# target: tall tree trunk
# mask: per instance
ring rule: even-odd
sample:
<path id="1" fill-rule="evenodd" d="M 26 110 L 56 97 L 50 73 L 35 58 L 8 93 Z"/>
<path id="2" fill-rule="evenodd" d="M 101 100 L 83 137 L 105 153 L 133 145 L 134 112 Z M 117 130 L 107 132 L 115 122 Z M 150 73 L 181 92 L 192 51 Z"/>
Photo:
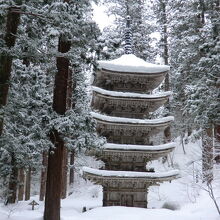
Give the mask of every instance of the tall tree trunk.
<path id="1" fill-rule="evenodd" d="M 215 127 L 215 152 L 217 155 L 215 156 L 215 160 L 217 164 L 220 164 L 220 124 L 216 124 Z"/>
<path id="2" fill-rule="evenodd" d="M 50 132 L 50 138 L 55 148 L 51 148 L 49 151 L 48 158 L 47 181 L 46 184 L 45 205 L 44 216 L 44 220 L 60 220 L 60 202 L 62 186 L 62 166 L 63 156 L 64 142 L 57 131 L 55 130 Z"/>
<path id="3" fill-rule="evenodd" d="M 7 101 L 9 86 L 9 82 L 11 74 L 12 60 L 12 56 L 7 54 L 1 54 L 0 57 L 0 108 L 1 108 L 6 105 Z M 5 42 L 6 46 L 10 49 L 10 48 L 14 47 L 15 44 L 17 31 L 20 20 L 20 14 L 13 12 L 15 10 L 20 8 L 18 7 L 10 7 L 7 16 L 6 33 L 5 38 Z M 3 129 L 3 118 L 4 117 L 0 118 L 0 136 L 1 136 Z"/>
<path id="4" fill-rule="evenodd" d="M 160 0 L 160 5 L 162 12 L 162 32 L 163 50 L 163 54 L 164 64 L 167 65 L 169 64 L 168 44 L 168 38 L 167 23 L 168 25 L 167 18 L 166 3 L 162 0 Z M 166 143 L 171 141 L 171 135 L 170 126 L 168 126 L 164 131 L 164 142 Z M 167 73 L 165 77 L 165 81 L 164 85 L 165 91 L 169 91 L 170 90 L 170 86 L 169 73 Z M 168 112 L 170 112 L 170 107 L 169 100 L 168 100 L 165 106 Z"/>
<path id="5" fill-rule="evenodd" d="M 67 192 L 67 183 L 68 175 L 67 177 L 68 171 L 68 151 L 66 147 L 64 149 L 64 155 L 62 173 L 63 171 L 62 186 L 62 193 L 61 198 L 64 199 L 66 198 Z M 67 110 L 71 109 L 72 108 L 72 104 L 75 104 L 72 101 L 73 86 L 72 73 L 72 69 L 69 69 L 68 74 L 67 92 L 67 98 L 66 102 Z"/>
<path id="6" fill-rule="evenodd" d="M 63 158 L 62 171 L 62 189 L 61 198 L 64 199 L 66 198 L 67 190 L 67 181 L 68 165 L 68 151 L 66 147 L 64 147 L 64 154 Z"/>
<path id="7" fill-rule="evenodd" d="M 46 186 L 47 170 L 48 160 L 47 156 L 48 156 L 47 152 L 43 152 L 42 158 L 42 162 L 41 177 L 40 192 L 39 200 L 42 201 L 44 200 L 44 198 L 46 191 Z"/>
<path id="8" fill-rule="evenodd" d="M 73 102 L 72 97 L 73 99 L 72 93 L 73 95 L 73 88 L 75 88 L 76 84 L 75 86 L 75 82 L 73 82 L 73 70 L 71 69 L 69 69 L 68 76 L 68 80 L 67 95 L 67 104 L 66 102 L 67 108 L 68 110 L 74 108 L 75 106 L 75 102 Z"/>
<path id="9" fill-rule="evenodd" d="M 17 193 L 18 177 L 18 168 L 16 166 L 16 161 L 14 153 L 12 153 L 11 156 L 11 166 L 12 168 L 10 176 L 8 189 L 9 193 L 7 200 L 6 204 L 7 203 L 15 203 L 17 198 Z"/>
<path id="10" fill-rule="evenodd" d="M 206 129 L 203 134 L 202 141 L 202 166 L 203 182 L 205 182 L 210 183 L 213 179 L 213 157 L 214 153 L 213 144 L 213 128 L 211 127 L 207 129 Z"/>
<path id="11" fill-rule="evenodd" d="M 220 5 L 220 1 L 218 0 L 214 0 L 216 1 L 211 2 L 213 1 L 210 2 L 211 6 L 211 15 L 210 13 L 211 18 L 213 37 L 213 38 L 216 43 L 216 45 L 219 41 L 220 28 L 219 21 Z"/>
<path id="12" fill-rule="evenodd" d="M 12 56 L 7 54 L 1 54 L 0 57 L 0 108 L 4 107 L 6 105 L 7 101 L 9 86 L 9 82 L 11 74 L 12 60 Z M 13 12 L 15 10 L 20 8 L 18 7 L 10 7 L 7 16 L 6 30 L 5 41 L 6 46 L 10 49 L 15 45 L 17 31 L 20 20 L 20 14 Z M 10 194 L 6 201 L 9 203 L 15 203 L 16 200 L 17 186 L 18 170 L 16 166 L 16 161 L 14 153 L 12 153 L 11 162 L 12 171 L 10 175 L 9 184 L 8 189 Z M 3 129 L 3 115 L 1 115 L 0 118 L 0 136 L 2 135 Z M 20 5 L 22 1 L 18 1 L 19 6 Z"/>
<path id="13" fill-rule="evenodd" d="M 55 147 L 49 150 L 48 159 L 47 184 L 46 185 L 45 207 L 44 214 L 44 220 L 60 220 L 60 201 L 62 189 L 62 169 L 64 153 L 64 142 L 58 131 L 54 130 L 50 132 L 50 138 Z M 69 66 L 70 64 L 68 58 L 62 57 L 60 56 L 56 58 L 57 64 L 57 73 L 55 77 L 55 81 L 53 103 L 53 108 L 57 113 L 61 115 L 65 114 L 67 107 L 67 92 L 68 80 Z M 64 37 L 60 35 L 58 46 L 58 52 L 65 53 L 69 51 L 71 46 L 70 42 L 66 41 Z"/>
<path id="14" fill-rule="evenodd" d="M 72 150 L 70 156 L 70 168 L 69 181 L 69 185 L 72 186 L 74 182 L 74 164 L 75 156 L 75 152 L 76 151 Z"/>
<path id="15" fill-rule="evenodd" d="M 22 168 L 20 169 L 19 170 L 19 174 L 18 179 L 19 183 L 18 190 L 18 201 L 22 201 L 24 196 L 24 179 L 25 181 L 24 169 Z"/>
<path id="16" fill-rule="evenodd" d="M 25 188 L 25 201 L 30 200 L 30 196 L 31 186 L 31 168 L 29 167 L 26 173 Z"/>

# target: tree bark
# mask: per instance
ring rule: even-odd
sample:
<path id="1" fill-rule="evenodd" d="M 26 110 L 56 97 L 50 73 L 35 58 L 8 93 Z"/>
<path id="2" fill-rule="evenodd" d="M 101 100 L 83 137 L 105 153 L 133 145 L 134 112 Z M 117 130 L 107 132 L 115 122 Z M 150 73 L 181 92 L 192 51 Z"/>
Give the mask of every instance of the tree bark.
<path id="1" fill-rule="evenodd" d="M 215 156 L 215 160 L 217 164 L 220 164 L 220 124 L 216 124 L 215 127 L 215 152 L 217 155 Z"/>
<path id="2" fill-rule="evenodd" d="M 64 156 L 62 170 L 63 174 L 62 183 L 62 193 L 61 198 L 64 199 L 66 198 L 67 192 L 67 182 L 68 176 L 67 178 L 68 172 L 68 151 L 66 147 L 64 149 Z M 67 91 L 67 97 L 66 102 L 67 110 L 71 109 L 72 107 L 73 102 L 72 101 L 72 92 L 73 86 L 72 73 L 72 69 L 69 69 L 68 74 Z"/>
<path id="3" fill-rule="evenodd" d="M 57 131 L 55 130 L 50 132 L 50 138 L 53 144 L 54 144 L 54 148 L 49 149 L 48 160 L 47 180 L 46 185 L 45 205 L 44 216 L 44 220 L 60 220 L 60 203 L 62 184 L 62 166 L 63 156 L 64 142 Z"/>
<path id="4" fill-rule="evenodd" d="M 74 166 L 75 156 L 75 152 L 76 151 L 72 150 L 70 156 L 70 168 L 69 181 L 69 185 L 72 186 L 74 182 Z"/>
<path id="5" fill-rule="evenodd" d="M 19 183 L 18 190 L 18 201 L 23 201 L 24 193 L 24 179 L 25 181 L 24 169 L 22 168 L 20 169 L 19 170 L 19 174 L 18 179 Z"/>
<path id="6" fill-rule="evenodd" d="M 168 39 L 167 22 L 167 17 L 166 4 L 164 1 L 160 1 L 160 4 L 162 12 L 162 32 L 163 50 L 163 54 L 164 64 L 167 65 L 169 64 L 168 44 Z M 171 141 L 171 133 L 170 126 L 164 130 L 164 142 L 166 143 Z M 170 89 L 170 84 L 169 73 L 167 73 L 165 77 L 165 80 L 164 85 L 165 91 L 169 91 Z M 169 100 L 168 100 L 165 106 L 168 111 L 169 113 L 170 111 L 170 107 Z"/>
<path id="7" fill-rule="evenodd" d="M 47 159 L 48 155 L 47 152 L 43 152 L 42 157 L 42 166 L 43 166 L 41 170 L 41 178 L 40 193 L 39 200 L 42 201 L 43 201 L 45 196 L 46 190 L 46 185 L 47 173 L 48 157 Z"/>
<path id="8" fill-rule="evenodd" d="M 66 147 L 64 147 L 64 155 L 62 167 L 62 191 L 61 198 L 64 199 L 66 198 L 67 190 L 67 181 L 68 165 L 68 151 Z"/>
<path id="9" fill-rule="evenodd" d="M 75 82 L 73 86 L 73 78 L 72 69 L 69 69 L 68 74 L 68 78 L 67 93 L 67 101 L 66 106 L 67 104 L 67 109 L 72 109 L 70 108 L 75 107 L 74 102 L 73 103 L 72 98 L 73 88 L 75 88 Z"/>
<path id="10" fill-rule="evenodd" d="M 203 134 L 202 141 L 202 166 L 203 182 L 205 182 L 210 183 L 213 179 L 213 159 L 214 154 L 213 143 L 213 128 L 211 127 L 207 129 L 206 129 Z"/>
<path id="11" fill-rule="evenodd" d="M 30 200 L 30 196 L 31 186 L 31 168 L 29 167 L 26 173 L 25 189 L 25 201 Z"/>
<path id="12" fill-rule="evenodd" d="M 16 161 L 14 153 L 12 153 L 11 156 L 11 166 L 12 168 L 9 181 L 9 185 L 8 187 L 9 193 L 6 204 L 9 203 L 11 204 L 16 202 L 17 197 L 17 193 L 18 177 L 18 168 L 16 166 Z"/>
<path id="13" fill-rule="evenodd" d="M 9 54 L 1 54 L 0 57 L 0 108 L 1 108 L 6 105 L 7 101 L 9 86 L 9 82 L 11 74 L 12 60 L 12 56 Z M 18 9 L 20 7 L 10 7 L 7 16 L 6 31 L 5 40 L 5 44 L 10 50 L 15 44 L 17 31 L 20 20 L 20 14 L 14 13 L 13 11 L 14 9 Z M 17 186 L 18 170 L 16 166 L 16 161 L 14 153 L 12 153 L 11 162 L 12 171 L 10 175 L 8 190 L 9 190 L 9 195 L 7 199 L 7 203 L 15 203 L 16 200 Z M 1 115 L 0 120 L 0 136 L 2 135 L 3 129 L 3 115 Z M 18 1 L 18 4 L 21 4 L 21 1 Z"/>
<path id="14" fill-rule="evenodd" d="M 9 86 L 9 82 L 11 74 L 12 60 L 12 56 L 9 54 L 1 54 L 0 57 L 0 108 L 1 108 L 6 105 L 7 101 Z M 18 7 L 10 7 L 7 15 L 6 32 L 5 39 L 5 43 L 9 50 L 11 48 L 15 45 L 17 31 L 20 20 L 20 14 L 16 13 L 13 12 L 14 9 L 18 9 Z M 0 136 L 2 135 L 3 127 L 3 118 L 0 118 Z"/>
<path id="15" fill-rule="evenodd" d="M 60 201 L 62 189 L 62 169 L 64 154 L 64 142 L 58 131 L 54 130 L 50 132 L 50 138 L 55 147 L 49 150 L 48 159 L 47 184 L 46 185 L 45 205 L 44 216 L 44 220 L 60 220 Z M 67 91 L 68 83 L 69 67 L 70 63 L 68 58 L 62 57 L 60 56 L 56 58 L 57 66 L 57 73 L 55 77 L 55 81 L 53 103 L 53 108 L 57 113 L 61 115 L 65 114 L 67 107 Z M 65 40 L 64 36 L 60 36 L 58 46 L 58 52 L 65 53 L 69 51 L 71 46 L 70 42 Z"/>

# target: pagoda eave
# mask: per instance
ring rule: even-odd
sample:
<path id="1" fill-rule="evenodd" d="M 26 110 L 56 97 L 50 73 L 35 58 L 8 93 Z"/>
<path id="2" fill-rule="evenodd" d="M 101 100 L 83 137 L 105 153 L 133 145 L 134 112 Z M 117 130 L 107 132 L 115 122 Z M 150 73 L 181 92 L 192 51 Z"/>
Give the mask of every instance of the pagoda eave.
<path id="1" fill-rule="evenodd" d="M 176 146 L 171 146 L 167 148 L 157 149 L 153 149 L 154 146 L 151 146 L 151 148 L 145 149 L 142 148 L 138 149 L 138 146 L 136 149 L 122 148 L 105 148 L 105 147 L 99 151 L 95 150 L 91 150 L 87 152 L 87 155 L 94 156 L 96 156 L 101 159 L 107 159 L 110 157 L 115 159 L 119 157 L 119 158 L 123 158 L 136 157 L 148 160 L 150 159 L 153 160 L 157 159 L 163 156 L 165 156 L 169 153 L 172 152 L 175 147 Z"/>
<path id="2" fill-rule="evenodd" d="M 127 157 L 132 156 L 139 156 L 141 158 L 147 158 L 156 159 L 162 157 L 160 156 L 165 156 L 169 153 L 172 152 L 173 149 L 168 149 L 170 150 L 153 151 L 140 151 L 142 150 L 136 151 L 120 150 L 103 150 L 101 157 L 107 157 L 111 155 L 112 156 L 119 156 L 119 155 Z"/>
<path id="3" fill-rule="evenodd" d="M 131 71 L 133 72 L 125 71 L 117 71 L 104 68 L 99 68 L 98 70 L 103 73 L 121 74 L 128 74 L 137 76 L 141 75 L 140 76 L 152 77 L 155 78 L 157 76 L 164 76 L 168 73 L 168 69 L 167 71 L 155 72 L 154 73 L 150 72 L 139 72 Z"/>
<path id="4" fill-rule="evenodd" d="M 168 149 L 170 150 L 156 151 L 129 151 L 109 150 L 105 150 L 98 152 L 92 152 L 92 151 L 87 153 L 88 156 L 95 156 L 106 163 L 109 159 L 110 157 L 111 159 L 111 161 L 123 163 L 130 160 L 130 158 L 134 158 L 134 163 L 136 160 L 135 158 L 139 158 L 139 161 L 146 163 L 150 161 L 155 160 L 161 157 L 163 157 L 167 155 L 174 150 L 172 149 Z"/>
<path id="5" fill-rule="evenodd" d="M 93 117 L 98 123 L 114 125 L 122 125 L 140 127 L 146 126 L 149 127 L 156 127 L 167 126 L 175 119 L 171 116 L 166 117 L 159 119 L 150 119 L 152 120 L 139 119 L 127 118 L 113 117 L 105 115 L 99 114 L 100 113 L 91 112 L 91 113 Z"/>
<path id="6" fill-rule="evenodd" d="M 139 93 L 114 92 L 111 92 L 100 88 L 94 87 L 93 88 L 93 94 L 92 105 L 95 109 L 107 114 L 107 113 L 111 116 L 119 116 L 119 118 L 122 113 L 123 114 L 128 117 L 131 115 L 132 116 L 138 119 L 138 115 L 142 118 L 150 112 L 152 112 L 156 110 L 164 104 L 166 103 L 169 98 L 171 94 L 170 92 L 162 93 L 160 97 L 160 95 L 146 95 Z"/>
<path id="7" fill-rule="evenodd" d="M 155 94 L 147 94 L 137 93 L 125 92 L 111 91 L 107 90 L 94 86 L 92 86 L 93 93 L 94 92 L 98 94 L 117 98 L 123 98 L 136 99 L 134 100 L 139 99 L 144 100 L 142 99 L 153 100 L 160 100 L 164 98 L 168 98 L 173 93 L 170 91 L 168 91 Z"/>
<path id="8" fill-rule="evenodd" d="M 144 93 L 149 92 L 156 88 L 161 84 L 165 77 L 168 71 L 156 73 L 145 73 L 121 72 L 113 71 L 102 69 L 97 71 L 96 76 L 94 83 L 94 85 L 101 88 L 110 90 L 115 91 L 123 91 L 128 92 L 132 91 L 135 92 Z"/>
<path id="9" fill-rule="evenodd" d="M 164 122 L 158 123 L 136 123 L 138 124 L 133 123 L 119 122 L 112 122 L 98 119 L 94 117 L 97 122 L 102 124 L 111 125 L 125 126 L 136 127 L 161 127 L 161 128 L 165 126 L 165 127 L 169 126 L 169 125 L 172 121 L 172 120 Z"/>
<path id="10" fill-rule="evenodd" d="M 153 151 L 161 151 L 165 150 L 174 149 L 176 144 L 174 143 L 176 142 L 172 142 L 168 143 L 159 145 L 138 145 L 126 144 L 122 144 L 106 143 L 103 147 L 104 149 L 108 149 L 125 150 L 136 150 Z"/>
<path id="11" fill-rule="evenodd" d="M 139 183 L 141 182 L 150 185 L 156 185 L 159 183 L 166 181 L 170 181 L 175 179 L 179 177 L 179 171 L 175 170 L 159 174 L 157 173 L 142 172 L 120 171 L 100 170 L 84 167 L 83 170 L 83 177 L 95 183 L 97 183 L 103 185 L 109 185 L 111 181 L 119 183 L 121 182 L 123 183 L 128 182 Z"/>

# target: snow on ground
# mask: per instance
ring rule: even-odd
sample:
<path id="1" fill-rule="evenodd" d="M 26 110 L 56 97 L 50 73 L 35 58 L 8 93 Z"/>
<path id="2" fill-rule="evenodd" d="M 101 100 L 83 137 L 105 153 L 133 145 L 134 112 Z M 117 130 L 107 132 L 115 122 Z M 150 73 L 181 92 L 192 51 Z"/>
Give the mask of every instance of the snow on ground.
<path id="1" fill-rule="evenodd" d="M 61 216 L 62 216 L 61 220 L 142 220 L 146 219 L 155 220 L 218 220 L 220 219 L 209 197 L 203 192 L 199 198 L 197 203 L 193 204 L 188 204 L 184 206 L 179 210 L 174 211 L 166 209 L 144 209 L 140 208 L 118 207 L 101 207 L 101 198 L 75 197 L 75 195 L 72 195 L 68 198 L 62 201 Z M 0 207 L 0 220 L 42 220 L 43 210 L 43 203 L 39 201 L 40 206 L 36 208 L 33 212 L 28 204 L 30 202 L 21 202 L 14 206 Z M 82 213 L 83 206 L 94 208 L 86 212 Z M 34 199 L 38 198 L 31 198 Z"/>
<path id="2" fill-rule="evenodd" d="M 199 171 L 201 168 L 200 160 L 201 156 L 200 142 L 185 144 L 186 155 L 183 154 L 183 150 L 180 143 L 180 139 L 176 139 L 176 143 L 177 147 L 175 151 L 164 165 L 156 161 L 152 162 L 150 166 L 162 171 L 166 171 L 167 163 L 171 164 L 171 158 L 172 158 L 173 166 L 181 170 L 182 177 L 170 183 L 166 182 L 160 185 L 160 187 L 156 186 L 150 188 L 148 198 L 149 202 L 148 205 L 149 209 L 122 207 L 102 207 L 102 191 L 100 186 L 93 185 L 90 181 L 87 182 L 78 177 L 74 187 L 74 192 L 64 200 L 62 200 L 61 211 L 62 220 L 148 220 L 146 219 L 155 220 L 220 220 L 220 216 L 218 214 L 213 202 L 206 191 L 202 189 L 201 180 L 199 176 Z M 43 212 L 44 208 L 43 203 L 38 201 L 38 196 L 30 198 L 37 201 L 40 205 L 33 211 L 31 210 L 30 201 L 25 201 L 12 205 L 5 206 L 0 202 L 0 220 L 42 220 Z M 213 185 L 215 194 L 218 198 L 218 202 L 220 205 L 220 168 L 216 168 L 216 177 Z M 161 208 L 167 204 L 176 208 L 175 212 L 166 208 Z M 83 207 L 86 207 L 88 211 L 82 212 Z"/>

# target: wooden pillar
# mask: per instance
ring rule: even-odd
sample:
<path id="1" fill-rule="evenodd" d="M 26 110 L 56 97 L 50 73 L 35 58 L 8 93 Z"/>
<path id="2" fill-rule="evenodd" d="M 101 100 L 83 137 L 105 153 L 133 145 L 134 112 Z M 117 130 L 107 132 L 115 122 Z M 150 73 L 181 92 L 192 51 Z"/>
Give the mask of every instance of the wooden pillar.
<path id="1" fill-rule="evenodd" d="M 106 206 L 108 206 L 108 187 L 104 186 L 103 187 L 103 204 L 104 208 Z"/>
<path id="2" fill-rule="evenodd" d="M 20 169 L 19 170 L 19 174 L 18 179 L 19 183 L 18 188 L 18 201 L 22 201 L 24 196 L 24 184 L 25 178 L 24 169 L 22 168 Z"/>
<path id="3" fill-rule="evenodd" d="M 42 162 L 41 177 L 40 192 L 39 200 L 42 201 L 43 201 L 45 196 L 46 191 L 46 187 L 47 171 L 48 158 L 48 154 L 45 150 L 45 152 L 43 152 L 42 157 Z"/>
<path id="4" fill-rule="evenodd" d="M 31 168 L 29 167 L 26 173 L 25 188 L 25 201 L 30 200 L 30 196 L 31 186 Z"/>

